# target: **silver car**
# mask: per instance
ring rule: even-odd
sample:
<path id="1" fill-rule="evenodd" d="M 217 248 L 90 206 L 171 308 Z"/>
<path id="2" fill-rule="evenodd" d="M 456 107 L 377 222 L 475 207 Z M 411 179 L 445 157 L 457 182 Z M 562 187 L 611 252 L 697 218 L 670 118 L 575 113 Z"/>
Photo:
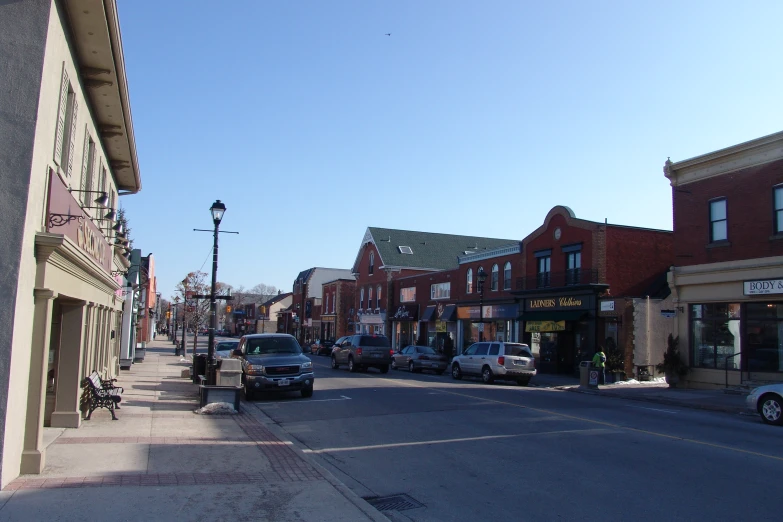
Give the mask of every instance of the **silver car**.
<path id="1" fill-rule="evenodd" d="M 462 354 L 455 357 L 452 361 L 451 370 L 453 379 L 460 379 L 465 375 L 473 375 L 480 376 L 484 383 L 490 384 L 495 380 L 513 380 L 523 386 L 527 385 L 532 377 L 536 375 L 535 360 L 528 345 L 519 343 L 503 342 L 497 341 L 493 342 L 479 342 L 472 345 Z"/>
<path id="2" fill-rule="evenodd" d="M 758 387 L 752 390 L 746 399 L 746 403 L 749 409 L 760 414 L 762 420 L 766 423 L 776 425 L 783 425 L 783 384 L 774 384 Z"/>
<path id="3" fill-rule="evenodd" d="M 384 336 L 364 334 L 360 334 L 352 336 L 333 348 L 331 356 L 331 368 L 336 369 L 343 364 L 347 365 L 349 371 L 354 372 L 372 367 L 376 368 L 382 373 L 388 373 L 393 351 L 391 348 L 389 339 Z"/>
<path id="4" fill-rule="evenodd" d="M 395 370 L 402 368 L 406 368 L 412 373 L 424 370 L 430 370 L 434 371 L 439 375 L 443 374 L 448 366 L 448 360 L 446 356 L 438 354 L 433 348 L 426 346 L 409 345 L 398 352 L 396 352 L 392 358 L 391 368 Z"/>

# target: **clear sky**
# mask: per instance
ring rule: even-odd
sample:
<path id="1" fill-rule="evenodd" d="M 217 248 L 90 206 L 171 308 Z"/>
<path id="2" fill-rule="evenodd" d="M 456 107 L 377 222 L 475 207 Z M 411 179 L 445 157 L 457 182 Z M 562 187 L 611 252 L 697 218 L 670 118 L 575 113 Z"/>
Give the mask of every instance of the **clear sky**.
<path id="1" fill-rule="evenodd" d="M 289 291 L 298 272 L 313 266 L 351 268 L 367 226 L 515 239 L 522 239 L 541 224 L 553 205 L 567 205 L 582 219 L 671 230 L 671 192 L 661 170 L 667 157 L 679 161 L 783 130 L 783 69 L 781 65 L 783 1 L 618 1 L 316 0 L 198 1 L 118 0 L 123 42 L 142 183 L 141 193 L 123 198 L 136 247 L 155 256 L 160 292 L 170 298 L 177 282 L 194 269 L 211 273 L 212 234 L 192 231 L 212 228 L 209 207 L 218 198 L 228 206 L 221 228 L 241 233 L 220 235 L 218 280 L 236 286 L 263 283 Z"/>

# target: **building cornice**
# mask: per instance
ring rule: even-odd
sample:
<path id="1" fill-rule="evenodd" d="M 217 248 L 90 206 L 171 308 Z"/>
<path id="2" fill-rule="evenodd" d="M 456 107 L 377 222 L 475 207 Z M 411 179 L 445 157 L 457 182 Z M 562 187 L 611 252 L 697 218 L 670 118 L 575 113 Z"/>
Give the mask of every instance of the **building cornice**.
<path id="1" fill-rule="evenodd" d="M 511 245 L 497 248 L 485 251 L 468 254 L 461 256 L 457 256 L 458 264 L 462 264 L 474 262 L 487 259 L 509 255 L 518 254 L 521 252 L 521 245 L 518 243 Z"/>
<path id="2" fill-rule="evenodd" d="M 699 181 L 783 159 L 783 131 L 679 162 L 666 161 L 663 168 L 665 177 L 669 179 L 672 186 L 679 186 L 694 182 Z"/>

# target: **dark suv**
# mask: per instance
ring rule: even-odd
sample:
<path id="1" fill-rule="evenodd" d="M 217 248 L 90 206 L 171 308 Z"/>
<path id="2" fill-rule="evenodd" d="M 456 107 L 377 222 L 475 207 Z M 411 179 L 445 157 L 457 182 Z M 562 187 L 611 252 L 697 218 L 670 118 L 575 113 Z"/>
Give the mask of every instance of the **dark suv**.
<path id="1" fill-rule="evenodd" d="M 383 336 L 362 334 L 352 336 L 333 348 L 331 359 L 331 368 L 336 369 L 342 364 L 346 364 L 351 372 L 372 367 L 376 368 L 382 373 L 387 373 L 392 360 L 393 351 L 390 345 L 389 339 Z"/>

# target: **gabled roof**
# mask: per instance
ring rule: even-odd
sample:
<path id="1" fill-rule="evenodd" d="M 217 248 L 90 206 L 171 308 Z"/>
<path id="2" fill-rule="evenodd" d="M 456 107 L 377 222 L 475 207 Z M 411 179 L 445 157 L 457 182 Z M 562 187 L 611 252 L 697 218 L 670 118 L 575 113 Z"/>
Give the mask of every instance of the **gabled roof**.
<path id="1" fill-rule="evenodd" d="M 292 294 L 291 292 L 287 292 L 289 293 L 283 293 L 276 295 L 262 304 L 263 305 L 269 307 L 282 300 L 293 295 Z"/>
<path id="2" fill-rule="evenodd" d="M 357 272 L 358 264 L 368 243 L 374 244 L 381 258 L 378 264 L 380 268 L 432 270 L 443 270 L 456 268 L 458 264 L 458 256 L 471 252 L 481 252 L 506 245 L 518 244 L 520 240 L 457 235 L 368 227 L 353 267 L 353 273 Z"/>
<path id="3" fill-rule="evenodd" d="M 306 289 L 307 293 L 307 297 L 318 298 L 322 298 L 322 286 L 324 282 L 342 278 L 348 278 L 352 277 L 350 269 L 342 269 L 318 267 L 314 267 L 300 272 L 295 281 L 294 285 L 303 280 L 307 285 Z"/>

